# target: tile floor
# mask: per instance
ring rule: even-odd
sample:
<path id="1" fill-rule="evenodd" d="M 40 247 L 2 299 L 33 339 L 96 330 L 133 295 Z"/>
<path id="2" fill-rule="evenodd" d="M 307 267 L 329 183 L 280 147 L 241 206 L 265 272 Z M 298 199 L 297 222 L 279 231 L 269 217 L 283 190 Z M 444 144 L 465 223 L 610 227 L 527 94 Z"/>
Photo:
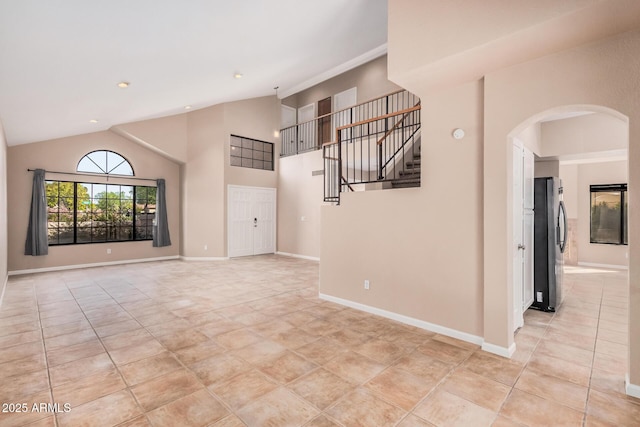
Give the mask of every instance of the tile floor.
<path id="1" fill-rule="evenodd" d="M 516 336 L 518 349 L 512 361 L 491 355 L 473 345 L 317 299 L 318 265 L 313 262 L 277 256 L 264 256 L 212 263 L 158 262 L 11 277 L 0 313 L 0 400 L 11 413 L 0 413 L 0 426 L 309 426 L 636 426 L 640 425 L 640 401 L 624 396 L 627 337 L 627 295 L 625 273 L 567 268 L 564 304 L 556 314 L 527 311 L 526 324 Z M 25 404 L 27 412 L 14 412 Z"/>

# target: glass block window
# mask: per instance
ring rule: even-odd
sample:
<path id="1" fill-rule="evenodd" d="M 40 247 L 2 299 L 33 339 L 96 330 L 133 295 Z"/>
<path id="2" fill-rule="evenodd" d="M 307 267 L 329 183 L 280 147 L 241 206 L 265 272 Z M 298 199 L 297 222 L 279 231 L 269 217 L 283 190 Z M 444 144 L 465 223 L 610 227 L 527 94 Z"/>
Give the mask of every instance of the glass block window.
<path id="1" fill-rule="evenodd" d="M 274 167 L 273 163 L 274 157 L 274 144 L 249 138 L 233 135 L 231 135 L 230 142 L 230 165 L 234 166 L 273 171 Z"/>

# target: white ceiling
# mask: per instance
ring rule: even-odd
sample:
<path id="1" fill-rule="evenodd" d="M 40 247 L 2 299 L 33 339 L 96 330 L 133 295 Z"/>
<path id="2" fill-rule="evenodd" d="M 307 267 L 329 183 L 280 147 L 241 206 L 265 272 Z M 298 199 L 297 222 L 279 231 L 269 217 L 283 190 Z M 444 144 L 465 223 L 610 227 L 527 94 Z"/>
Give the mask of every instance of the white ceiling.
<path id="1" fill-rule="evenodd" d="M 186 112 L 185 106 L 190 105 L 195 109 L 230 101 L 274 94 L 274 87 L 279 86 L 278 95 L 300 89 L 345 64 L 355 66 L 354 58 L 371 59 L 371 52 L 379 54 L 387 39 L 387 0 L 244 0 L 239 2 L 216 0 L 0 0 L 0 114 L 9 146 L 108 129 L 113 125 Z M 129 88 L 121 89 L 116 86 L 119 81 L 131 82 Z M 236 72 L 243 73 L 243 79 L 233 79 Z"/>

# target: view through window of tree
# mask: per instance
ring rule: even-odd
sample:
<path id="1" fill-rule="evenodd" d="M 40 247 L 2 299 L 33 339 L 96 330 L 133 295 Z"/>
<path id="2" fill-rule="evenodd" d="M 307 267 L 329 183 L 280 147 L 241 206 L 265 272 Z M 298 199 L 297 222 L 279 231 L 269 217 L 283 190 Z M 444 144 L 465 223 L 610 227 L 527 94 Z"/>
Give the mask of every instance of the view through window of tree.
<path id="1" fill-rule="evenodd" d="M 622 244 L 628 244 L 628 229 L 627 225 L 628 207 L 628 201 L 627 184 L 615 184 L 611 185 L 590 185 L 591 207 L 591 216 L 590 239 L 590 243 Z"/>
<path id="2" fill-rule="evenodd" d="M 156 203 L 156 187 L 60 181 L 46 181 L 46 189 L 48 216 L 48 231 L 49 245 L 72 244 L 140 240 L 151 240 Z"/>

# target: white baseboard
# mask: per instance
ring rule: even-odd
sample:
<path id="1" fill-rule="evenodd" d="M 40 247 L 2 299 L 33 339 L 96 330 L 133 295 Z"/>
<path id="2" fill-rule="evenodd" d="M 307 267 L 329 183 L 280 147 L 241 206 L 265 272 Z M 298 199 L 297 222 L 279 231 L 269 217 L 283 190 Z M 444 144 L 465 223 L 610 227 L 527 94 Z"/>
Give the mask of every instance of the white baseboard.
<path id="1" fill-rule="evenodd" d="M 172 256 L 149 258 L 113 261 L 105 262 L 71 265 L 31 269 L 8 271 L 9 276 L 58 271 L 105 266 L 128 264 L 159 261 L 172 260 L 180 259 L 178 255 Z"/>
<path id="2" fill-rule="evenodd" d="M 184 261 L 189 261 L 187 262 L 196 261 L 225 261 L 231 259 L 228 257 L 190 257 L 180 256 L 179 258 Z"/>
<path id="3" fill-rule="evenodd" d="M 511 358 L 516 350 L 516 344 L 513 342 L 509 348 L 499 346 L 485 342 L 482 342 L 482 350 L 500 356 L 507 358 Z"/>
<path id="4" fill-rule="evenodd" d="M 279 255 L 297 258 L 303 259 L 320 262 L 320 258 L 318 257 L 314 257 L 303 255 L 296 254 L 278 251 L 274 254 Z"/>
<path id="5" fill-rule="evenodd" d="M 624 265 L 603 264 L 597 263 L 582 262 L 578 262 L 578 266 L 609 269 L 628 270 L 628 266 Z"/>
<path id="6" fill-rule="evenodd" d="M 625 378 L 625 390 L 627 395 L 640 399 L 640 385 L 631 384 L 630 381 L 628 373 Z"/>
<path id="7" fill-rule="evenodd" d="M 0 293 L 0 307 L 2 307 L 3 300 L 4 296 L 8 281 L 8 275 L 6 275 L 4 279 L 4 283 L 2 289 L 2 290 Z"/>
<path id="8" fill-rule="evenodd" d="M 483 345 L 483 338 L 478 336 L 452 329 L 446 327 L 399 314 L 359 303 L 320 293 L 319 298 L 342 305 L 363 311 L 413 326 L 443 335 L 447 336 L 478 345 Z"/>

